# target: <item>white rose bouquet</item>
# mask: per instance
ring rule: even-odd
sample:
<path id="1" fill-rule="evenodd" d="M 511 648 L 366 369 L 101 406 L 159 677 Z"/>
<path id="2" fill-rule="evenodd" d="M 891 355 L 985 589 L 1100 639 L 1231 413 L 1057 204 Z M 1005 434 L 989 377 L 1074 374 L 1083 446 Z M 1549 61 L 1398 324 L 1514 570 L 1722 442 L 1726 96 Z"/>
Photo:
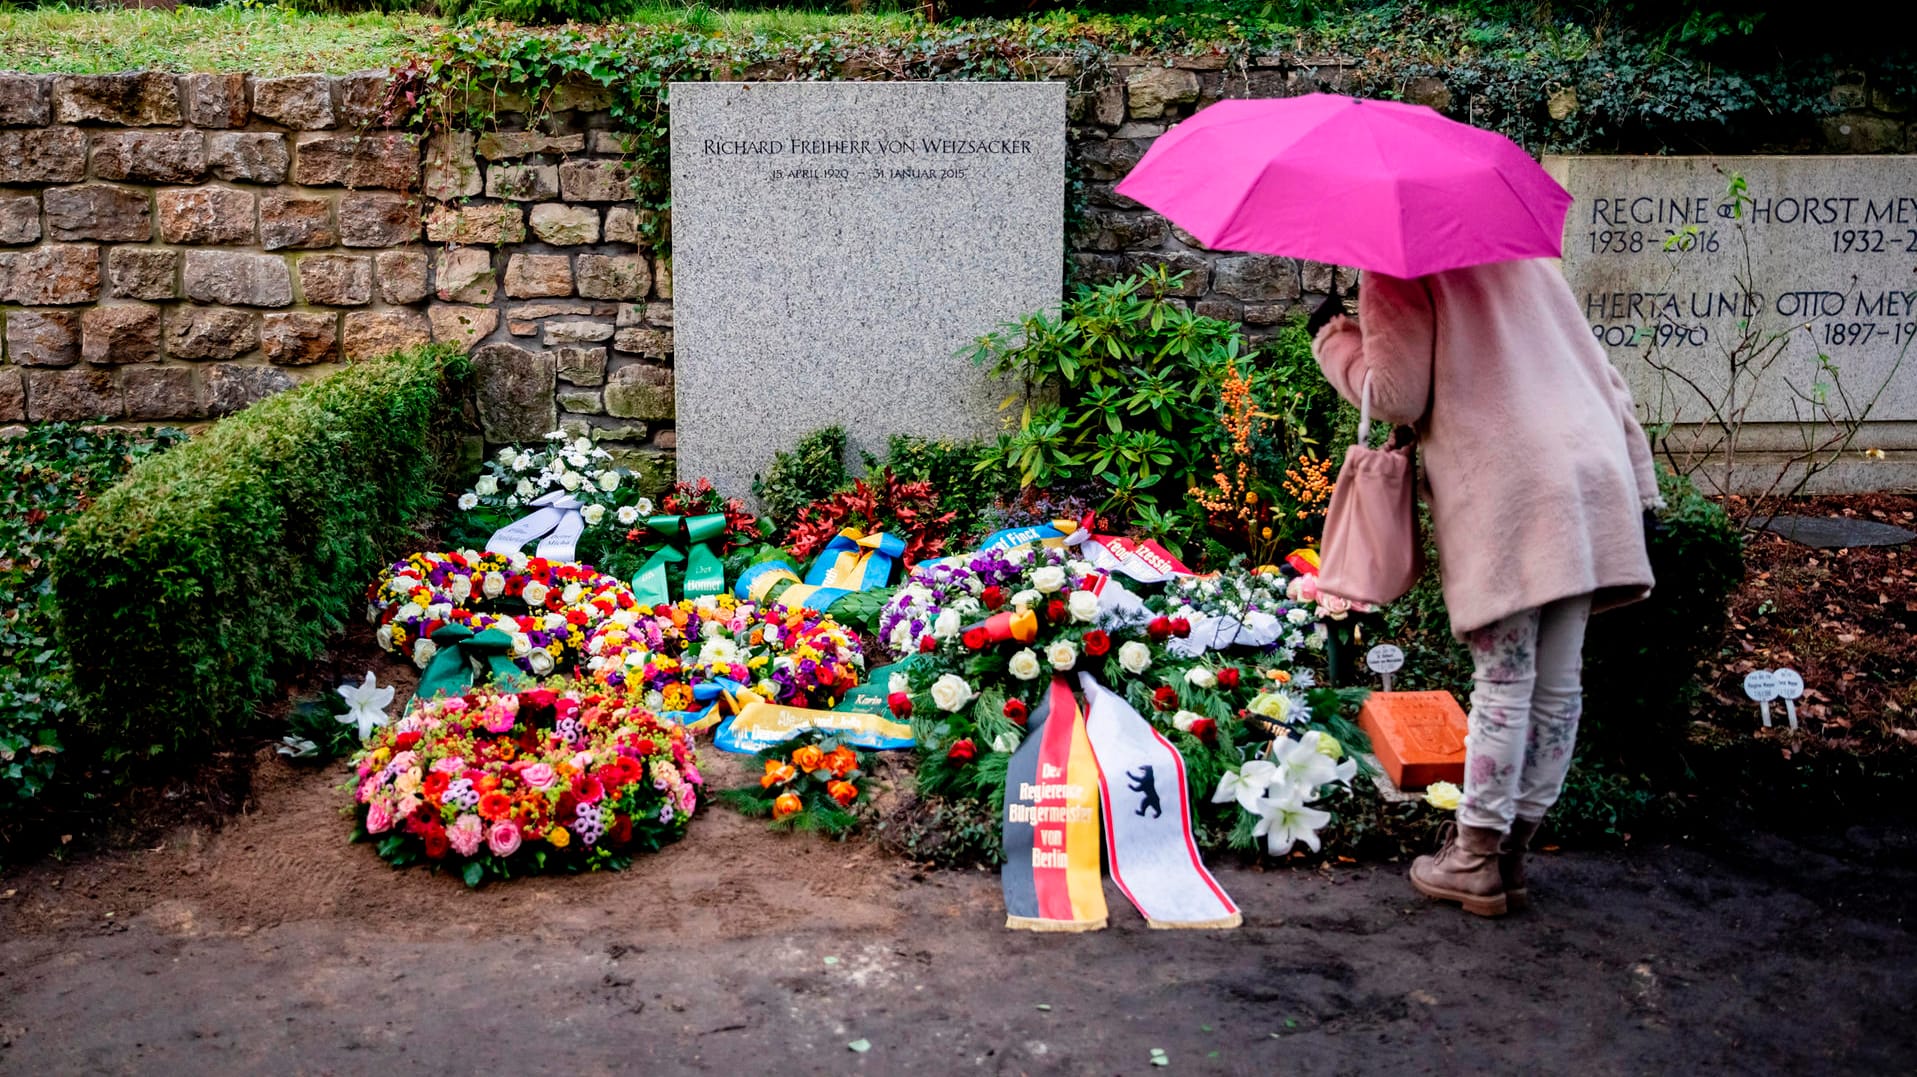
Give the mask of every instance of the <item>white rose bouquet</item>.
<path id="1" fill-rule="evenodd" d="M 536 510 L 530 503 L 550 493 L 561 492 L 578 502 L 585 529 L 578 543 L 579 560 L 601 565 L 634 523 L 653 514 L 654 507 L 630 475 L 615 465 L 610 454 L 587 438 L 554 431 L 540 445 L 529 447 L 506 446 L 485 463 L 472 488 L 456 498 L 457 516 L 453 522 L 454 537 L 463 544 L 483 546 L 493 532 Z"/>

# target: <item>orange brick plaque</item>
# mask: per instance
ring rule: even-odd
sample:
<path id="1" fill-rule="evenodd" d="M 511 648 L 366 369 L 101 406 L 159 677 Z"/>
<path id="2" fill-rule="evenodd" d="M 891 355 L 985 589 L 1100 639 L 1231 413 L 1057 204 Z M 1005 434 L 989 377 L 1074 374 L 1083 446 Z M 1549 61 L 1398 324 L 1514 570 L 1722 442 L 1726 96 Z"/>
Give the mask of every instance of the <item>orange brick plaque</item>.
<path id="1" fill-rule="evenodd" d="M 1358 723 L 1371 739 L 1373 750 L 1389 778 L 1401 789 L 1421 789 L 1436 781 L 1463 782 L 1466 738 L 1468 727 L 1466 715 L 1449 692 L 1433 691 L 1429 692 L 1373 692 L 1363 705 Z"/>

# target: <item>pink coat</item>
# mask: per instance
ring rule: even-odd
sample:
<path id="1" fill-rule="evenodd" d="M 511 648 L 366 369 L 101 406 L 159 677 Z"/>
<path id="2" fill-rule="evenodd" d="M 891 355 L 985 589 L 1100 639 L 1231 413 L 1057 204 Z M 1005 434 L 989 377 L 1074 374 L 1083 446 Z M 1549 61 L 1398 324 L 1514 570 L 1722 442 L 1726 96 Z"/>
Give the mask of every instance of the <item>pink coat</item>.
<path id="1" fill-rule="evenodd" d="M 1355 405 L 1369 371 L 1373 419 L 1414 426 L 1453 632 L 1458 635 L 1561 598 L 1592 593 L 1595 610 L 1642 599 L 1654 584 L 1643 537 L 1641 509 L 1657 503 L 1657 484 L 1648 442 L 1636 419 L 1628 389 L 1593 336 L 1562 274 L 1549 261 L 1529 260 L 1480 265 L 1405 281 L 1366 271 L 1360 287 L 1359 324 L 1337 317 L 1316 336 L 1314 354 L 1332 386 Z"/>

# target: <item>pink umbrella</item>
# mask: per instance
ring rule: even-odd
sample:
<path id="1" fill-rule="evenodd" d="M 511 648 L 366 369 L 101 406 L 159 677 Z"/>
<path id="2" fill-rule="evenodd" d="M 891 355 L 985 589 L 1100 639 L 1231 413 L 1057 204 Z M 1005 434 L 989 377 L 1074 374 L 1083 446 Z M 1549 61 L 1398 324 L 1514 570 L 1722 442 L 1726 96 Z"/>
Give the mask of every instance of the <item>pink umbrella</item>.
<path id="1" fill-rule="evenodd" d="M 1165 215 L 1209 248 L 1258 252 L 1351 266 L 1406 278 L 1482 263 L 1561 255 L 1563 221 L 1573 198 L 1522 149 L 1502 135 L 1453 121 L 1427 107 L 1314 93 L 1285 99 L 1220 101 L 1160 136 L 1116 191 Z"/>

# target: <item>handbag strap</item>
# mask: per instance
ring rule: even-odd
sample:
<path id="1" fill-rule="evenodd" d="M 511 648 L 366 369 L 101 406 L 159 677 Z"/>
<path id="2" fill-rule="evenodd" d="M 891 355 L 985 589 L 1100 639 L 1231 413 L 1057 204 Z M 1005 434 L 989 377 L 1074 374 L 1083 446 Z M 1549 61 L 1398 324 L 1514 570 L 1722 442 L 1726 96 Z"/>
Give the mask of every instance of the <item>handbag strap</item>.
<path id="1" fill-rule="evenodd" d="M 1356 444 L 1363 446 L 1369 444 L 1370 409 L 1372 374 L 1368 369 L 1365 375 L 1361 392 L 1360 415 L 1356 435 Z"/>

